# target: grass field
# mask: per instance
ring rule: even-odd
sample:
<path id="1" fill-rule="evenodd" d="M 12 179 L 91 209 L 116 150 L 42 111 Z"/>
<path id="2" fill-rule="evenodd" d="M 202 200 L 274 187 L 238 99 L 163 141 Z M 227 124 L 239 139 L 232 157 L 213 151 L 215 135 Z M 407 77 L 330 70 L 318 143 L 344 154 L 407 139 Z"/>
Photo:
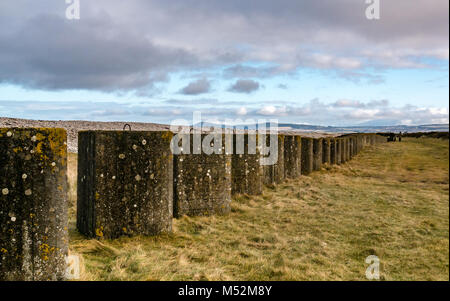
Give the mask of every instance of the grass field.
<path id="1" fill-rule="evenodd" d="M 365 280 L 366 256 L 375 255 L 380 259 L 381 280 L 449 280 L 449 141 L 429 138 L 409 138 L 400 143 L 391 143 L 368 147 L 351 161 L 341 166 L 332 166 L 272 188 L 266 188 L 261 196 L 238 196 L 232 202 L 232 213 L 227 216 L 199 217 L 174 220 L 174 234 L 155 237 L 126 237 L 112 241 L 87 240 L 75 231 L 75 207 L 70 209 L 70 250 L 82 257 L 82 280 Z M 76 156 L 70 155 L 70 200 L 75 204 Z"/>

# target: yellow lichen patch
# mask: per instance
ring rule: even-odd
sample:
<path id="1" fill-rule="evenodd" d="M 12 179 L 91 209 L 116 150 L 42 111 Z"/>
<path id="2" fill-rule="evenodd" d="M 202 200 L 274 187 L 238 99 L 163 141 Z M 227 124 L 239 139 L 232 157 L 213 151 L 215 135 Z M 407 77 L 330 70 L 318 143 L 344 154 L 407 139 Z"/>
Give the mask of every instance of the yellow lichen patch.
<path id="1" fill-rule="evenodd" d="M 42 154 L 43 151 L 42 150 L 43 142 L 39 142 L 36 147 L 35 149 L 35 153 L 40 154 Z"/>
<path id="2" fill-rule="evenodd" d="M 173 133 L 169 131 L 166 131 L 162 133 L 161 137 L 166 140 L 171 140 L 173 136 Z"/>
<path id="3" fill-rule="evenodd" d="M 100 195 L 97 191 L 95 194 L 95 198 L 97 201 L 100 197 Z"/>
<path id="4" fill-rule="evenodd" d="M 0 252 L 4 254 L 8 253 L 8 252 L 5 248 L 1 248 L 0 251 Z"/>
<path id="5" fill-rule="evenodd" d="M 24 151 L 23 150 L 23 148 L 19 146 L 19 147 L 12 148 L 14 149 L 12 150 L 16 153 Z"/>
<path id="6" fill-rule="evenodd" d="M 100 227 L 95 230 L 96 234 L 96 236 L 101 237 L 103 237 L 103 229 L 104 229 L 102 225 L 101 227 Z"/>
<path id="7" fill-rule="evenodd" d="M 47 261 L 49 259 L 49 255 L 55 252 L 55 247 L 52 247 L 45 243 L 44 243 L 40 245 L 39 248 L 41 252 L 41 258 L 45 261 Z"/>
<path id="8" fill-rule="evenodd" d="M 36 136 L 36 140 L 39 141 L 44 140 L 46 138 L 42 133 L 38 133 L 34 136 Z"/>

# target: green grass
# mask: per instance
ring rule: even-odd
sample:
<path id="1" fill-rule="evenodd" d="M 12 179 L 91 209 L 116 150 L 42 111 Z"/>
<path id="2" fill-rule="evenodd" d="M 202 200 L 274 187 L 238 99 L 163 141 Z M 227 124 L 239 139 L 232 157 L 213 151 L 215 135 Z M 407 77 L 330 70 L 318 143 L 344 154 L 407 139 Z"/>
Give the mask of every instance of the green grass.
<path id="1" fill-rule="evenodd" d="M 81 255 L 83 267 L 82 280 L 365 280 L 366 256 L 378 255 L 381 265 L 381 280 L 449 280 L 449 141 L 427 138 L 409 138 L 400 143 L 392 143 L 368 147 L 351 161 L 343 165 L 327 167 L 318 172 L 287 182 L 272 189 L 266 188 L 261 196 L 240 196 L 233 199 L 231 215 L 225 216 L 182 218 L 174 221 L 174 234 L 155 237 L 126 237 L 112 241 L 87 240 L 75 231 L 75 208 L 71 207 L 70 246 L 71 252 Z M 70 179 L 72 189 L 76 175 L 72 171 Z M 75 166 L 76 158 L 72 156 L 69 161 L 71 167 Z M 71 198 L 74 204 L 74 196 L 72 192 Z"/>

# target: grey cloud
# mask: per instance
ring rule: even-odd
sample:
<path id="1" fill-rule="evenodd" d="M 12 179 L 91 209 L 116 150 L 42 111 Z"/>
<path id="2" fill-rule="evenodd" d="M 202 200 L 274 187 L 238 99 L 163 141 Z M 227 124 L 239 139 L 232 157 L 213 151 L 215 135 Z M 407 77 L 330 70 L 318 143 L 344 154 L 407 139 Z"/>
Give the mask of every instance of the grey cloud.
<path id="1" fill-rule="evenodd" d="M 132 104 L 113 102 L 78 102 L 24 101 L 10 101 L 0 100 L 0 106 L 3 116 L 36 119 L 40 119 L 42 113 L 46 114 L 46 118 L 52 120 L 86 120 L 109 121 L 131 121 L 170 123 L 170 118 L 192 120 L 192 113 L 199 110 L 204 118 L 216 118 L 220 120 L 241 118 L 237 105 L 232 107 L 222 107 L 215 104 L 206 104 L 200 110 L 196 105 L 170 106 L 166 104 Z M 416 124 L 449 123 L 449 113 L 448 108 L 422 108 L 411 105 L 407 105 L 400 107 L 390 106 L 384 101 L 375 101 L 377 107 L 369 107 L 371 102 L 363 103 L 366 107 L 337 107 L 332 103 L 325 103 L 317 99 L 313 99 L 308 102 L 301 104 L 294 103 L 279 105 L 274 105 L 269 102 L 261 105 L 255 104 L 246 106 L 246 118 L 263 118 L 268 119 L 277 118 L 279 122 L 302 123 L 320 125 L 354 125 L 366 123 L 386 124 L 387 120 L 392 124 Z"/>
<path id="2" fill-rule="evenodd" d="M 164 101 L 165 103 L 173 105 L 196 105 L 213 104 L 217 104 L 219 100 L 215 99 L 207 99 L 203 98 L 201 99 L 190 99 L 186 100 L 178 99 L 169 99 Z"/>
<path id="3" fill-rule="evenodd" d="M 227 90 L 231 92 L 242 93 L 251 93 L 258 90 L 260 88 L 260 84 L 257 82 L 253 80 L 248 80 L 240 79 L 242 80 L 238 80 Z"/>
<path id="4" fill-rule="evenodd" d="M 331 106 L 339 108 L 370 108 L 383 107 L 388 105 L 389 101 L 385 99 L 379 100 L 373 100 L 367 103 L 363 103 L 363 102 L 357 100 L 345 99 L 340 99 L 335 102 L 331 104 Z"/>
<path id="5" fill-rule="evenodd" d="M 182 94 L 189 95 L 197 95 L 206 93 L 210 92 L 211 88 L 211 82 L 206 79 L 200 79 L 195 81 L 188 84 L 187 86 L 180 90 L 181 95 Z"/>
<path id="6" fill-rule="evenodd" d="M 155 82 L 168 81 L 167 73 L 181 67 L 188 66 L 196 61 L 195 56 L 184 50 L 168 47 L 158 46 L 142 37 L 120 30 L 115 23 L 109 20 L 95 21 L 88 20 L 77 23 L 69 23 L 60 17 L 52 15 L 42 15 L 27 21 L 20 30 L 14 33 L 0 35 L 0 82 L 18 84 L 33 88 L 50 90 L 73 89 L 89 89 L 107 91 L 126 91 L 138 89 L 151 89 Z"/>
<path id="7" fill-rule="evenodd" d="M 275 6 L 273 0 L 221 1 L 171 0 L 83 1 L 80 21 L 70 22 L 64 19 L 65 1 L 40 0 L 0 1 L 0 82 L 17 84 L 33 88 L 54 90 L 63 89 L 84 89 L 108 91 L 123 91 L 138 90 L 148 95 L 155 83 L 167 81 L 172 72 L 232 66 L 223 75 L 240 78 L 251 77 L 259 78 L 288 73 L 304 67 L 340 71 L 336 74 L 349 80 L 365 79 L 370 83 L 380 83 L 384 79 L 366 70 L 383 70 L 387 68 L 418 68 L 431 67 L 428 58 L 448 60 L 448 1 L 434 0 L 408 0 L 382 1 L 380 21 L 370 21 L 365 18 L 366 1 L 342 0 L 305 1 L 279 0 Z M 248 61 L 268 63 L 277 66 L 257 68 L 245 66 Z"/>
<path id="8" fill-rule="evenodd" d="M 226 78 L 234 78 L 238 77 L 243 78 L 264 78 L 272 76 L 281 73 L 282 71 L 275 67 L 255 67 L 247 66 L 240 64 L 234 66 L 226 68 L 223 73 Z"/>

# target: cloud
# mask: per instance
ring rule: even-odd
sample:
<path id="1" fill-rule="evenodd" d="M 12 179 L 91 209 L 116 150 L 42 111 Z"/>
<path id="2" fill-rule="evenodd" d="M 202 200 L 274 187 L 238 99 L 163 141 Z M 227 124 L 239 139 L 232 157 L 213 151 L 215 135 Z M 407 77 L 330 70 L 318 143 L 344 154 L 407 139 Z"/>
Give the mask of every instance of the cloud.
<path id="1" fill-rule="evenodd" d="M 248 80 L 240 79 L 235 82 L 228 90 L 228 91 L 238 93 L 251 93 L 260 89 L 260 84 L 257 82 L 253 80 Z"/>
<path id="2" fill-rule="evenodd" d="M 256 120 L 260 118 L 269 119 L 275 118 L 282 122 L 302 124 L 329 125 L 348 125 L 369 124 L 392 125 L 405 123 L 418 125 L 420 124 L 449 123 L 449 113 L 448 108 L 440 107 L 432 107 L 428 108 L 408 105 L 398 107 L 385 105 L 389 102 L 375 103 L 380 101 L 371 101 L 374 106 L 370 107 L 370 103 L 359 102 L 359 108 L 335 106 L 335 103 L 325 103 L 316 98 L 302 104 L 294 103 L 279 105 L 273 105 L 276 101 L 236 107 L 222 106 L 220 102 L 208 104 L 206 101 L 200 110 L 194 100 L 183 105 L 177 103 L 149 104 L 134 104 L 114 102 L 86 102 L 16 101 L 0 101 L 0 107 L 4 116 L 38 119 L 45 113 L 48 119 L 113 121 L 130 121 L 170 123 L 170 118 L 175 119 L 183 118 L 191 122 L 193 111 L 200 111 L 204 118 L 223 120 L 228 118 L 233 120 L 245 116 Z"/>
<path id="3" fill-rule="evenodd" d="M 195 81 L 188 84 L 187 86 L 180 90 L 181 95 L 182 94 L 189 95 L 197 95 L 206 93 L 210 92 L 211 88 L 211 86 L 210 82 L 206 79 L 200 79 Z"/>
<path id="4" fill-rule="evenodd" d="M 276 75 L 282 73 L 282 70 L 279 68 L 271 66 L 272 67 L 258 67 L 248 66 L 241 64 L 239 64 L 234 66 L 226 68 L 223 72 L 224 78 L 264 78 Z"/>
<path id="5" fill-rule="evenodd" d="M 281 106 L 277 107 L 272 105 L 265 105 L 267 106 L 263 106 L 258 112 L 258 114 L 269 116 L 282 116 L 286 115 L 287 111 L 287 109 L 285 106 Z"/>
<path id="6" fill-rule="evenodd" d="M 171 68 L 186 67 L 196 60 L 195 56 L 187 51 L 173 47 L 164 47 L 142 38 L 130 32 L 125 32 L 118 27 L 119 25 L 108 19 L 100 21 L 87 20 L 77 23 L 66 23 L 63 18 L 52 15 L 42 15 L 26 21 L 18 31 L 7 34 L 0 35 L 0 43 L 3 47 L 0 51 L 0 82 L 19 84 L 30 88 L 50 90 L 81 89 L 107 91 L 126 91 L 151 88 L 154 83 L 168 81 L 168 73 Z"/>
<path id="7" fill-rule="evenodd" d="M 105 0 L 83 1 L 80 21 L 70 22 L 64 18 L 66 6 L 65 1 L 41 0 L 0 1 L 0 82 L 17 84 L 29 88 L 50 90 L 81 89 L 114 92 L 139 90 L 142 95 L 148 94 L 159 84 L 169 80 L 171 74 L 185 71 L 225 69 L 223 76 L 233 78 L 262 78 L 291 73 L 301 68 L 310 68 L 333 72 L 338 76 L 351 80 L 365 79 L 372 84 L 384 81 L 376 72 L 394 68 L 436 68 L 430 61 L 435 60 L 448 61 L 449 54 L 448 47 L 448 1 L 436 0 L 399 0 L 382 2 L 381 20 L 375 22 L 367 20 L 364 13 L 367 5 L 364 1 L 345 0 L 339 1 L 332 0 L 314 1 L 280 0 L 273 6 L 273 0 L 241 0 L 215 1 L 173 0 L 169 2 L 161 0 L 130 0 L 125 2 Z M 249 66 L 249 62 L 258 62 L 262 67 Z"/>
<path id="8" fill-rule="evenodd" d="M 345 99 L 340 99 L 330 105 L 334 106 L 332 107 L 343 108 L 370 108 L 387 106 L 389 103 L 389 101 L 385 99 L 379 100 L 373 100 L 367 103 L 363 103 L 363 102 L 357 100 Z"/>
<path id="9" fill-rule="evenodd" d="M 165 103 L 173 105 L 196 105 L 213 104 L 217 104 L 218 102 L 218 100 L 217 99 L 209 98 L 202 98 L 200 99 L 191 99 L 187 100 L 177 99 L 169 99 L 164 101 Z"/>
<path id="10" fill-rule="evenodd" d="M 240 107 L 236 112 L 236 114 L 242 116 L 247 115 L 247 111 L 246 107 Z"/>

